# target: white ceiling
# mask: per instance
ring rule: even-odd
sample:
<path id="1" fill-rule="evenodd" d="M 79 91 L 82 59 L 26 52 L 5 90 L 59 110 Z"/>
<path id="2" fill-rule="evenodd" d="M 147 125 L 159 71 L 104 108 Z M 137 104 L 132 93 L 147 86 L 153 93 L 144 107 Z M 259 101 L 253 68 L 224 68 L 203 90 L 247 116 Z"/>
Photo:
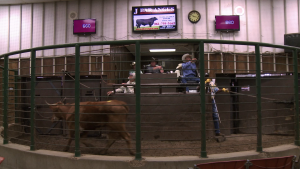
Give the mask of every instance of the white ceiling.
<path id="1" fill-rule="evenodd" d="M 0 0 L 0 4 L 7 4 L 5 5 L 12 4 L 19 4 L 34 3 L 38 3 L 47 2 L 62 1 L 74 1 L 72 0 Z"/>

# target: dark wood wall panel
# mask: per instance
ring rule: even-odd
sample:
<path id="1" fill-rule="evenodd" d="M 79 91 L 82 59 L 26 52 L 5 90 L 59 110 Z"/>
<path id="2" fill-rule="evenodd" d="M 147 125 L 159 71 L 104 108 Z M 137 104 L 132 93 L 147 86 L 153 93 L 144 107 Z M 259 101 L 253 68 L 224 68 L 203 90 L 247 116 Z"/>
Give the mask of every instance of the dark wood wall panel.
<path id="1" fill-rule="evenodd" d="M 204 57 L 204 65 L 205 73 L 208 73 L 208 54 L 205 54 Z"/>
<path id="2" fill-rule="evenodd" d="M 134 56 L 130 53 L 129 52 L 127 48 L 123 46 L 111 45 L 110 53 L 111 52 L 110 60 L 112 63 L 110 64 L 112 69 L 109 70 L 113 70 L 110 75 L 112 76 L 107 78 L 111 78 L 116 79 L 111 82 L 118 83 L 127 82 L 127 78 L 129 74 L 129 70 L 132 69 L 130 65 L 133 60 L 134 62 Z M 104 66 L 105 70 L 108 70 L 108 69 L 106 69 Z"/>
<path id="3" fill-rule="evenodd" d="M 100 56 L 92 56 L 91 59 L 91 74 L 94 75 L 101 75 L 102 71 L 101 73 L 102 67 L 102 62 L 101 64 L 102 60 L 102 57 Z"/>
<path id="4" fill-rule="evenodd" d="M 46 76 L 52 76 L 53 74 L 53 58 L 44 58 L 43 61 L 43 75 Z"/>
<path id="5" fill-rule="evenodd" d="M 215 77 L 216 75 L 216 73 L 221 73 L 221 55 L 219 54 L 211 54 L 210 57 L 210 70 L 209 77 Z"/>
<path id="6" fill-rule="evenodd" d="M 21 62 L 20 65 L 21 69 L 20 67 L 20 75 L 23 76 L 30 76 L 30 59 L 21 59 L 20 62 Z"/>
<path id="7" fill-rule="evenodd" d="M 71 56 L 67 57 L 67 64 L 66 62 L 67 66 L 67 70 L 71 75 L 75 75 L 75 57 L 73 56 L 69 57 Z"/>
<path id="8" fill-rule="evenodd" d="M 249 55 L 249 73 L 256 73 L 256 68 L 255 55 Z"/>
<path id="9" fill-rule="evenodd" d="M 12 69 L 17 70 L 18 69 L 18 65 L 19 61 L 18 59 L 12 59 L 10 60 L 9 61 L 9 69 Z"/>
<path id="10" fill-rule="evenodd" d="M 262 63 L 263 61 L 262 66 L 261 70 L 262 69 L 264 73 L 273 73 L 274 71 L 273 56 L 274 55 L 269 55 L 267 56 L 263 55 L 262 58 Z"/>
<path id="11" fill-rule="evenodd" d="M 279 56 L 281 57 L 276 57 L 276 72 L 280 73 L 285 72 L 286 72 L 286 60 L 285 56 Z"/>
<path id="12" fill-rule="evenodd" d="M 294 71 L 293 64 L 294 64 L 293 59 L 294 58 L 290 57 L 288 59 L 289 68 L 289 72 L 293 72 Z M 299 71 L 298 70 L 298 72 L 299 72 Z"/>
<path id="13" fill-rule="evenodd" d="M 236 73 L 247 73 L 247 55 L 236 55 Z"/>
<path id="14" fill-rule="evenodd" d="M 111 62 L 110 56 L 103 56 L 103 66 L 104 72 L 103 70 L 103 75 L 106 75 L 107 76 L 107 80 L 110 84 L 112 80 L 111 80 L 113 77 L 112 71 L 111 71 L 113 68 L 113 66 Z"/>
<path id="15" fill-rule="evenodd" d="M 60 74 L 62 73 L 62 69 L 66 69 L 64 68 L 65 62 L 65 57 L 57 57 L 59 58 L 55 58 L 55 75 Z"/>
<path id="16" fill-rule="evenodd" d="M 223 64 L 223 70 L 224 68 L 223 72 L 226 73 L 234 73 L 234 55 L 230 54 L 223 54 L 223 61 L 224 59 Z"/>
<path id="17" fill-rule="evenodd" d="M 36 59 L 36 64 L 35 65 L 36 67 L 35 68 L 36 76 L 41 76 L 41 59 L 39 58 Z"/>
<path id="18" fill-rule="evenodd" d="M 89 75 L 89 56 L 81 56 L 80 59 L 80 75 Z"/>

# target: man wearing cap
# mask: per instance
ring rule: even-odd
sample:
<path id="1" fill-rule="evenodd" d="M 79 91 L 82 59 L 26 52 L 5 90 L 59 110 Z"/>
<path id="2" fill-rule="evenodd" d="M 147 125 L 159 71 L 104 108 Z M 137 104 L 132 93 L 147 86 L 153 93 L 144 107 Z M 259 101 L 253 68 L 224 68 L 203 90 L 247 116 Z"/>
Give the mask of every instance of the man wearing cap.
<path id="1" fill-rule="evenodd" d="M 162 66 L 157 65 L 157 59 L 152 57 L 153 59 L 150 63 L 150 65 L 147 65 L 146 68 L 147 69 L 146 72 L 149 73 L 163 73 L 164 71 Z"/>
<path id="2" fill-rule="evenodd" d="M 182 83 L 187 83 L 187 81 L 195 81 L 196 83 L 200 83 L 200 79 L 197 75 L 197 67 L 195 63 L 198 60 L 195 58 L 192 59 L 192 56 L 189 54 L 185 54 L 182 56 L 182 60 L 184 63 L 179 64 L 176 69 L 182 69 L 182 73 L 183 75 L 182 79 Z M 186 88 L 186 92 L 189 92 L 189 88 L 187 86 Z"/>
<path id="3" fill-rule="evenodd" d="M 129 75 L 136 72 L 135 69 L 136 71 L 136 62 L 132 62 L 130 65 L 132 68 L 133 69 L 129 71 Z M 140 73 L 141 74 L 143 74 L 141 70 Z"/>
<path id="4" fill-rule="evenodd" d="M 122 86 L 120 88 L 116 89 L 116 93 L 134 93 L 134 86 Z M 130 80 L 126 83 L 121 83 L 124 85 L 124 84 L 128 85 L 133 84 L 131 85 L 135 85 L 135 73 L 131 73 L 128 78 Z M 114 93 L 114 91 L 108 91 L 107 94 L 108 96 Z"/>

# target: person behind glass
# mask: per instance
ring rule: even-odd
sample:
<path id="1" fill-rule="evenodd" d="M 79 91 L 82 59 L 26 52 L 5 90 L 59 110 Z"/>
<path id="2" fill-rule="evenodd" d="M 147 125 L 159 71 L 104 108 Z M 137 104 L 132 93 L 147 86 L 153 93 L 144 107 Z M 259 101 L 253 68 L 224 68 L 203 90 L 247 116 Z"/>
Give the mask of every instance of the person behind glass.
<path id="1" fill-rule="evenodd" d="M 132 68 L 133 69 L 129 71 L 129 75 L 136 72 L 135 69 L 136 71 L 136 62 L 132 62 L 130 65 Z M 140 70 L 140 74 L 143 74 L 142 70 L 141 72 Z"/>
<path id="2" fill-rule="evenodd" d="M 134 86 L 121 86 L 121 87 L 115 90 L 117 94 L 118 93 L 134 93 Z M 128 78 L 130 80 L 126 83 L 122 83 L 122 84 L 126 84 L 128 85 L 130 84 L 135 85 L 135 73 L 131 73 Z M 114 93 L 114 91 L 109 91 L 107 93 L 108 96 Z"/>
<path id="3" fill-rule="evenodd" d="M 157 61 L 158 63 L 157 59 L 152 57 L 153 60 L 150 62 L 150 65 L 147 65 L 146 68 L 146 72 L 149 73 L 163 73 L 164 71 L 162 66 L 156 65 L 158 64 Z"/>
<path id="4" fill-rule="evenodd" d="M 197 67 L 195 63 L 198 60 L 195 58 L 192 59 L 192 56 L 189 54 L 184 54 L 182 57 L 182 61 L 185 63 L 180 63 L 177 67 L 176 69 L 182 69 L 182 80 L 181 78 L 182 83 L 187 83 L 187 81 L 195 81 L 196 83 L 200 83 L 200 79 L 197 75 Z M 186 87 L 186 91 L 188 94 L 189 90 L 189 87 Z"/>
<path id="5" fill-rule="evenodd" d="M 217 87 L 215 83 L 215 79 L 212 80 L 208 79 L 205 81 L 206 87 L 207 85 L 208 93 L 212 94 L 211 95 L 212 110 L 213 114 L 212 112 L 213 123 L 214 121 L 215 135 L 218 136 L 225 136 L 220 131 L 219 125 L 220 119 L 218 111 L 217 106 L 215 99 L 215 95 L 220 92 L 229 92 L 229 90 L 225 88 L 222 88 L 221 90 Z"/>

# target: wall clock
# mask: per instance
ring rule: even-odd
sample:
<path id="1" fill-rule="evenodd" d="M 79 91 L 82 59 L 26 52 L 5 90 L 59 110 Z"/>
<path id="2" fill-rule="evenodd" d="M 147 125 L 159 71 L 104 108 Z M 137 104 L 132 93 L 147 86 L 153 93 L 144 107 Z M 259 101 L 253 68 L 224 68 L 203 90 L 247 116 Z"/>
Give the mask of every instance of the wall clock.
<path id="1" fill-rule="evenodd" d="M 194 10 L 192 11 L 190 11 L 188 15 L 188 18 L 191 23 L 198 23 L 196 22 L 200 21 L 201 17 L 200 13 L 198 11 Z"/>

